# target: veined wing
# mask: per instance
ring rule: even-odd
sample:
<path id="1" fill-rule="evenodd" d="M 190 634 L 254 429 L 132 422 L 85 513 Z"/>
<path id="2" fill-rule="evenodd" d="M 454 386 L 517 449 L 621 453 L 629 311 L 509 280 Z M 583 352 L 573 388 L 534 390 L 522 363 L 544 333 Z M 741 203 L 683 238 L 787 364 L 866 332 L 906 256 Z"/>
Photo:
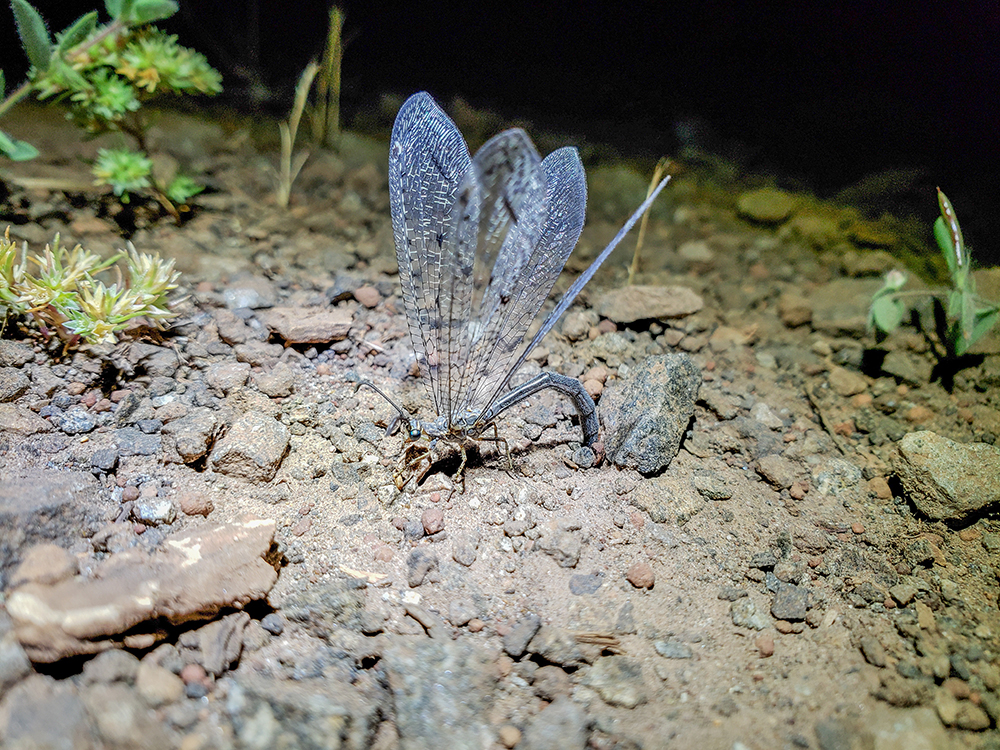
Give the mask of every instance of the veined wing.
<path id="1" fill-rule="evenodd" d="M 460 188 L 469 170 L 471 159 L 465 142 L 455 125 L 426 92 L 420 92 L 407 99 L 396 118 L 390 143 L 389 184 L 391 213 L 403 299 L 411 341 L 421 370 L 425 373 L 437 414 L 449 414 L 451 409 L 442 403 L 441 395 L 448 385 L 440 381 L 449 371 L 441 369 L 442 349 L 451 345 L 442 340 L 443 332 L 451 330 L 451 320 L 447 327 L 442 316 L 441 297 L 443 280 L 451 278 L 452 268 L 443 264 L 444 259 L 455 256 L 455 235 L 452 213 Z"/>
<path id="2" fill-rule="evenodd" d="M 490 375 L 491 360 L 483 356 L 494 349 L 497 330 L 503 327 L 495 317 L 504 303 L 515 295 L 522 271 L 539 239 L 547 212 L 545 182 L 542 161 L 526 133 L 518 128 L 499 133 L 479 149 L 473 158 L 471 168 L 459 192 L 454 219 L 458 238 L 453 247 L 458 253 L 452 260 L 453 275 L 449 280 L 449 289 L 443 284 L 442 305 L 446 322 L 451 309 L 465 325 L 450 325 L 449 347 L 442 357 L 447 357 L 451 388 L 444 398 L 454 415 L 468 409 L 472 393 L 479 389 L 482 377 Z"/>
<path id="3" fill-rule="evenodd" d="M 576 149 L 565 147 L 550 154 L 540 165 L 545 187 L 544 195 L 531 210 L 522 210 L 523 217 L 515 232 L 511 232 L 501 249 L 478 313 L 484 327 L 480 336 L 475 340 L 469 363 L 474 368 L 465 408 L 480 415 L 486 409 L 510 378 L 509 364 L 522 344 L 524 335 L 553 286 L 578 240 L 584 224 L 586 205 L 586 183 L 584 170 Z"/>

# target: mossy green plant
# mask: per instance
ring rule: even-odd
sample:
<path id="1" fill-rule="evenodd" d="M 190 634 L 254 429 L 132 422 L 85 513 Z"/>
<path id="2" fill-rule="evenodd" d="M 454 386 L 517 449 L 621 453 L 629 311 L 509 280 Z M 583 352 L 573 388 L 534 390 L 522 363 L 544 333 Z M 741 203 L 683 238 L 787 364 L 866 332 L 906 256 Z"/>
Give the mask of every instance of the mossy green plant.
<path id="1" fill-rule="evenodd" d="M 171 0 L 104 0 L 111 22 L 99 26 L 97 10 L 89 12 L 51 39 L 43 17 L 27 0 L 12 0 L 12 8 L 21 40 L 32 67 L 26 81 L 0 102 L 0 116 L 24 97 L 33 94 L 41 101 L 61 101 L 68 105 L 68 117 L 92 137 L 113 131 L 132 137 L 138 149 L 104 149 L 93 167 L 97 183 L 110 185 L 121 200 L 127 203 L 130 192 L 151 191 L 162 204 L 184 202 L 199 192 L 193 180 L 186 178 L 177 185 L 161 185 L 148 174 L 136 176 L 147 157 L 147 134 L 150 123 L 142 105 L 163 95 L 216 94 L 221 91 L 221 77 L 201 54 L 179 44 L 178 39 L 149 24 L 172 16 L 179 7 Z M 36 157 L 37 149 L 0 131 L 0 153 L 17 161 Z M 3 92 L 3 77 L 0 72 L 0 96 Z"/>
<path id="2" fill-rule="evenodd" d="M 129 242 L 126 250 L 106 260 L 79 245 L 69 249 L 62 245 L 58 236 L 38 255 L 29 255 L 26 243 L 19 248 L 10 238 L 8 229 L 0 243 L 0 315 L 5 323 L 12 318 L 47 339 L 57 335 L 69 347 L 82 341 L 91 344 L 115 344 L 119 334 L 140 317 L 159 327 L 177 315 L 168 299 L 169 293 L 176 289 L 179 272 L 174 269 L 174 260 L 162 260 L 158 255 L 140 253 Z M 96 275 L 116 267 L 118 279 L 108 286 Z M 124 261 L 125 271 L 114 264 Z"/>

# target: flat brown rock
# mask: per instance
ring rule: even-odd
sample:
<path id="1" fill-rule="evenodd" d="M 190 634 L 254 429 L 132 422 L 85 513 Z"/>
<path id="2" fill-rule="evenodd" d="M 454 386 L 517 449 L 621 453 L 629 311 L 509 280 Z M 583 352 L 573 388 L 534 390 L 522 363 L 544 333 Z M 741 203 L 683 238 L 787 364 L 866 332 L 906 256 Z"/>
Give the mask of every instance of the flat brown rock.
<path id="1" fill-rule="evenodd" d="M 88 578 L 78 576 L 50 585 L 31 583 L 12 591 L 7 601 L 7 610 L 14 623 L 14 632 L 32 661 L 53 662 L 70 655 L 94 653 L 123 645 L 127 641 L 136 645 L 151 645 L 156 640 L 155 621 L 161 618 L 173 624 L 210 618 L 222 608 L 240 608 L 267 595 L 277 579 L 277 570 L 266 560 L 275 532 L 275 521 L 251 518 L 225 524 L 205 526 L 166 537 L 160 548 L 151 554 L 134 548 L 111 556 Z"/>
<path id="2" fill-rule="evenodd" d="M 346 339 L 353 321 L 353 314 L 344 308 L 329 309 L 312 307 L 276 307 L 264 311 L 260 311 L 256 314 L 266 326 L 288 343 L 326 343 Z"/>
<path id="3" fill-rule="evenodd" d="M 662 287 L 658 286 L 630 286 L 608 292 L 601 297 L 598 303 L 598 314 L 617 323 L 630 323 L 638 320 L 655 319 L 668 319 L 685 317 L 701 310 L 704 305 L 703 299 L 689 288 L 681 286 Z"/>

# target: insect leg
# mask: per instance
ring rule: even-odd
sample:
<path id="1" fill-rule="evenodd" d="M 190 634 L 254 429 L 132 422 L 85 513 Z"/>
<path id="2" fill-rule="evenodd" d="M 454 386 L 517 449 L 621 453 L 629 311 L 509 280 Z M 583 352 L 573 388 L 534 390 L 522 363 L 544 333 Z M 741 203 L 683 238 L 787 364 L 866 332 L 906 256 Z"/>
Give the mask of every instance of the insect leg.
<path id="1" fill-rule="evenodd" d="M 584 436 L 584 444 L 589 447 L 597 440 L 599 428 L 594 401 L 579 380 L 558 373 L 544 372 L 531 380 L 513 389 L 497 400 L 481 418 L 482 423 L 495 420 L 502 412 L 541 390 L 552 388 L 570 397 L 578 411 Z"/>

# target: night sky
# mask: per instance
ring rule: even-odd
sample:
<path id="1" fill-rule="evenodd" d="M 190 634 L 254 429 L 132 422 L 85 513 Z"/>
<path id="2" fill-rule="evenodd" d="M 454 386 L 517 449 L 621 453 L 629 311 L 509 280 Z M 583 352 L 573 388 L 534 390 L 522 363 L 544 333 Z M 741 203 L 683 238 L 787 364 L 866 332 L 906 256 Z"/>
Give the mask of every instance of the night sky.
<path id="1" fill-rule="evenodd" d="M 995 0 L 931 3 L 794 2 L 759 4 L 726 0 L 697 2 L 559 3 L 388 2 L 346 2 L 343 108 L 346 116 L 374 106 L 383 92 L 405 95 L 424 88 L 446 103 L 455 95 L 511 118 L 528 118 L 536 126 L 615 145 L 623 154 L 657 155 L 677 151 L 677 125 L 687 123 L 707 147 L 738 156 L 749 169 L 772 173 L 789 184 L 803 184 L 826 197 L 871 173 L 890 168 L 923 168 L 927 172 L 911 202 L 921 202 L 920 190 L 926 190 L 926 217 L 935 217 L 934 184 L 950 195 L 980 260 L 1000 260 L 998 168 L 1000 164 L 1000 4 Z M 234 105 L 284 113 L 301 66 L 323 48 L 328 3 L 320 1 L 181 0 L 182 12 L 164 26 L 207 55 L 221 72 Z M 35 4 L 57 30 L 94 5 L 63 0 L 40 0 Z M 23 59 L 11 23 L 0 23 L 4 68 L 11 82 L 23 72 Z"/>

